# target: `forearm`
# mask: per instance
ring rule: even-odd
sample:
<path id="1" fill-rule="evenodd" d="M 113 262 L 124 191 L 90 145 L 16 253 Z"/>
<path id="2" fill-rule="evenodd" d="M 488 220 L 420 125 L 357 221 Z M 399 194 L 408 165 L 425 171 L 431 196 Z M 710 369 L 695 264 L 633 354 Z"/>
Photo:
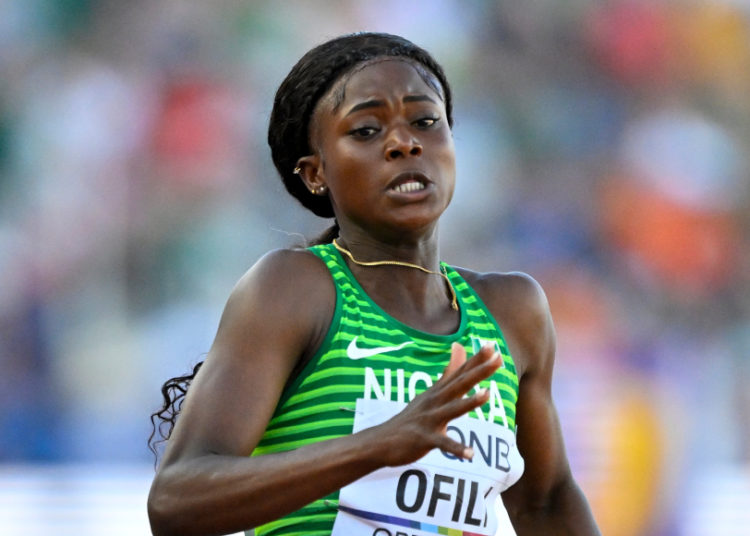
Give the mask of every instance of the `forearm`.
<path id="1" fill-rule="evenodd" d="M 546 501 L 536 502 L 528 501 L 528 504 L 509 512 L 510 518 L 518 536 L 536 536 L 540 534 L 582 536 L 600 536 L 600 532 L 597 526 L 585 496 L 575 482 L 571 480 L 559 486 L 549 497 Z"/>
<path id="2" fill-rule="evenodd" d="M 383 465 L 379 460 L 375 439 L 366 430 L 360 433 L 303 447 L 293 451 L 254 457 L 240 457 L 208 454 L 168 465 L 155 478 L 148 501 L 149 514 L 155 536 L 177 534 L 181 536 L 223 534 L 241 531 L 278 518 L 337 490 Z"/>

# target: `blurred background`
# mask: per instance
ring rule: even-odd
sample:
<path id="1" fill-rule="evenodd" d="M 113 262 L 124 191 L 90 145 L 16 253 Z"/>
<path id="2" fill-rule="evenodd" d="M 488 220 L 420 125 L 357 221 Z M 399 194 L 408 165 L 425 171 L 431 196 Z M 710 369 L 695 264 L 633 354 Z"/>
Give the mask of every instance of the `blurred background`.
<path id="1" fill-rule="evenodd" d="M 478 270 L 526 271 L 540 281 L 548 293 L 558 333 L 555 393 L 574 474 L 588 495 L 605 536 L 707 536 L 747 534 L 750 526 L 750 145 L 750 0 L 705 0 L 367 1 L 0 0 L 0 532 L 7 535 L 149 534 L 144 504 L 155 461 L 145 445 L 151 430 L 149 416 L 161 403 L 159 387 L 167 378 L 187 372 L 208 350 L 226 298 L 237 279 L 268 249 L 296 244 L 330 224 L 309 214 L 286 194 L 271 164 L 265 136 L 274 90 L 297 59 L 309 48 L 330 37 L 359 29 L 399 33 L 432 51 L 454 85 L 458 174 L 456 195 L 441 228 L 443 259 Z"/>

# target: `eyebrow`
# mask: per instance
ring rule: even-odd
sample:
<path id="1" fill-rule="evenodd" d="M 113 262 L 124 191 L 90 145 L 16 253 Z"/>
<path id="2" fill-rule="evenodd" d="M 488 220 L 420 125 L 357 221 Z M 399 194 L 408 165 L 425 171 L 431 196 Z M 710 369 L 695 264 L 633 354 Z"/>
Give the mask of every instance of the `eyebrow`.
<path id="1" fill-rule="evenodd" d="M 382 100 L 372 99 L 370 100 L 364 101 L 353 106 L 346 114 L 346 117 L 356 112 L 364 109 L 373 108 L 384 106 L 385 102 Z M 425 94 L 418 95 L 407 95 L 401 101 L 405 103 L 416 102 L 421 102 L 428 101 L 437 104 L 436 100 Z"/>

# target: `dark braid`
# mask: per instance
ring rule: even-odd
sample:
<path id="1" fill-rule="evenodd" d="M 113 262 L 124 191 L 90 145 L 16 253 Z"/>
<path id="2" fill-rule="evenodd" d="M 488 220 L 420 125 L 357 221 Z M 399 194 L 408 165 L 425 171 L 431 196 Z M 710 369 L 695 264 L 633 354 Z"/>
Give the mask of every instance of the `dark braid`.
<path id="1" fill-rule="evenodd" d="M 429 53 L 402 37 L 379 33 L 357 33 L 343 36 L 324 43 L 314 48 L 304 55 L 292 69 L 277 91 L 269 124 L 268 139 L 273 161 L 287 190 L 305 207 L 318 216 L 329 218 L 334 216 L 328 196 L 315 195 L 308 191 L 300 177 L 293 172 L 299 158 L 312 153 L 309 138 L 310 121 L 316 105 L 337 80 L 361 63 L 380 57 L 403 57 L 423 66 L 436 77 L 442 87 L 434 89 L 443 95 L 448 122 L 452 127 L 452 100 L 450 88 L 442 68 Z"/>
<path id="2" fill-rule="evenodd" d="M 287 190 L 305 207 L 317 215 L 326 218 L 335 217 L 328 197 L 311 194 L 299 176 L 293 173 L 299 159 L 312 153 L 309 138 L 309 124 L 317 104 L 337 80 L 364 62 L 381 57 L 398 57 L 410 60 L 436 77 L 441 87 L 437 87 L 425 72 L 425 82 L 443 96 L 449 126 L 452 126 L 452 101 L 451 90 L 442 68 L 428 52 L 402 37 L 381 33 L 357 33 L 340 37 L 324 43 L 307 52 L 292 69 L 277 91 L 269 123 L 268 139 L 273 161 Z M 162 385 L 163 407 L 151 415 L 153 429 L 148 441 L 149 448 L 156 454 L 157 444 L 169 439 L 190 385 L 203 364 L 199 362 L 191 373 L 170 379 Z M 311 243 L 329 243 L 338 236 L 338 225 L 335 221 L 333 225 Z"/>
<path id="3" fill-rule="evenodd" d="M 157 446 L 161 443 L 169 438 L 177 417 L 181 409 L 188 388 L 194 379 L 204 362 L 202 361 L 195 365 L 191 373 L 186 375 L 175 377 L 168 380 L 162 385 L 161 392 L 164 401 L 161 409 L 151 414 L 152 431 L 148 439 L 148 446 L 155 456 L 158 457 Z"/>

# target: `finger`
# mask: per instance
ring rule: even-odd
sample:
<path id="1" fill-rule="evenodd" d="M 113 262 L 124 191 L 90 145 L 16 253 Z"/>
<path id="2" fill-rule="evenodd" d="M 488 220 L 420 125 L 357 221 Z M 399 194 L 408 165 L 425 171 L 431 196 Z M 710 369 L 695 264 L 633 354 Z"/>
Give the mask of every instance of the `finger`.
<path id="1" fill-rule="evenodd" d="M 481 381 L 492 376 L 503 364 L 502 355 L 498 352 L 492 353 L 490 352 L 480 351 L 474 357 L 470 359 L 445 382 L 444 391 L 447 396 L 454 397 L 462 396 Z"/>
<path id="2" fill-rule="evenodd" d="M 495 346 L 491 343 L 486 343 L 480 347 L 480 348 L 472 358 L 473 359 L 480 356 L 484 356 L 484 358 L 489 358 L 493 357 L 496 351 Z"/>
<path id="3" fill-rule="evenodd" d="M 451 454 L 456 457 L 468 460 L 473 459 L 474 452 L 472 448 L 465 445 L 452 439 L 446 435 L 441 435 L 437 442 L 438 443 L 437 447 L 444 453 Z"/>
<path id="4" fill-rule="evenodd" d="M 449 376 L 461 367 L 466 361 L 466 350 L 461 344 L 454 342 L 451 346 L 451 353 L 450 360 L 443 373 L 443 377 Z"/>
<path id="5" fill-rule="evenodd" d="M 445 426 L 451 421 L 464 415 L 488 402 L 490 396 L 489 389 L 478 389 L 476 393 L 470 396 L 464 397 L 456 397 L 438 406 L 432 407 L 430 413 L 422 415 L 425 421 L 437 424 L 435 425 Z"/>
<path id="6" fill-rule="evenodd" d="M 472 368 L 492 356 L 492 346 L 488 345 L 483 346 L 471 359 L 467 359 L 466 349 L 460 343 L 454 342 L 451 346 L 451 355 L 449 363 L 446 367 L 441 377 L 442 378 L 455 374 L 463 369 Z"/>

